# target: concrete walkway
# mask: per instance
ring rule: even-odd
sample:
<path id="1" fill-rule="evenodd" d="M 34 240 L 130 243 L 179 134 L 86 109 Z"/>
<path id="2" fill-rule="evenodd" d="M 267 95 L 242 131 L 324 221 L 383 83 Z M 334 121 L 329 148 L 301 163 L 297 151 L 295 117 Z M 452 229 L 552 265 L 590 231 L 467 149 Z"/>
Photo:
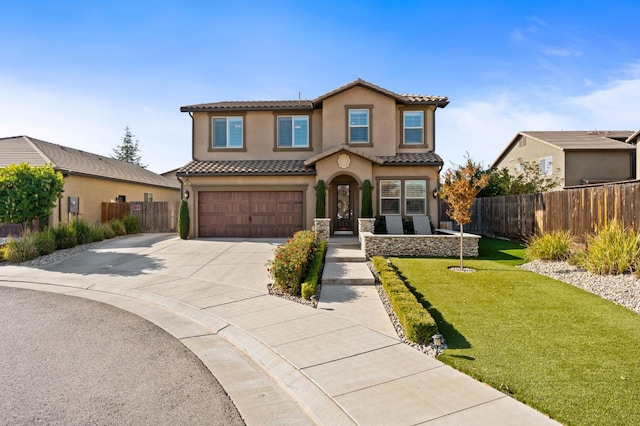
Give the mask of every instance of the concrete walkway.
<path id="1" fill-rule="evenodd" d="M 531 408 L 403 344 L 394 333 L 384 329 L 384 317 L 389 322 L 379 300 L 350 286 L 335 284 L 336 290 L 331 297 L 330 284 L 324 285 L 318 310 L 267 294 L 268 276 L 264 265 L 279 242 L 263 240 L 180 240 L 171 235 L 145 234 L 101 242 L 67 260 L 42 268 L 4 265 L 0 267 L 0 285 L 44 290 L 97 300 L 125 309 L 151 321 L 175 336 L 200 358 L 227 391 L 248 425 L 312 424 L 457 425 L 532 425 L 557 424 Z M 342 303 L 354 305 L 350 315 Z M 373 307 L 361 309 L 359 303 Z"/>

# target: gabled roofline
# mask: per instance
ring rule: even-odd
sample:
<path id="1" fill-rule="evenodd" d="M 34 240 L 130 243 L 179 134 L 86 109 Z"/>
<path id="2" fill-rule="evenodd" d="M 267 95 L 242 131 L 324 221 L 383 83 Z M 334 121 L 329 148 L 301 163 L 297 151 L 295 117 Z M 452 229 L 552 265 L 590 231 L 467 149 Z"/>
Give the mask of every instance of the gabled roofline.
<path id="1" fill-rule="evenodd" d="M 321 160 L 334 154 L 342 151 L 346 151 L 353 154 L 363 158 L 377 164 L 381 165 L 383 164 L 383 160 L 360 151 L 356 150 L 352 148 L 347 145 L 340 145 L 334 148 L 317 155 L 305 161 L 304 165 L 308 167 L 316 163 Z"/>

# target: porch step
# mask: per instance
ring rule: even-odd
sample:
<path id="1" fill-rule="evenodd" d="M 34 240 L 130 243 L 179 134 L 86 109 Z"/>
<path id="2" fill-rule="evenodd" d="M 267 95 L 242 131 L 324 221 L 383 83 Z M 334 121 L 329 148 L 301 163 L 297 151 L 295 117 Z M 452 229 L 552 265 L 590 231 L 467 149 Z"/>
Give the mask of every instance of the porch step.
<path id="1" fill-rule="evenodd" d="M 329 243 L 325 260 L 326 263 L 360 262 L 366 262 L 366 257 L 361 249 L 359 244 L 345 244 L 337 245 Z"/>
<path id="2" fill-rule="evenodd" d="M 375 280 L 366 262 L 360 261 L 356 262 L 326 262 L 324 268 L 321 281 L 322 285 L 375 285 Z"/>

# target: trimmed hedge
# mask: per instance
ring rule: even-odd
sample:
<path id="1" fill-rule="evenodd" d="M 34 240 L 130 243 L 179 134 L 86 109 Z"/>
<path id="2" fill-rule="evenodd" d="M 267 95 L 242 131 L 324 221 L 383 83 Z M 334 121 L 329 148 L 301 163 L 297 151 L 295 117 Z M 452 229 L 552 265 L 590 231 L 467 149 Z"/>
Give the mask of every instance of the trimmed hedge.
<path id="1" fill-rule="evenodd" d="M 426 343 L 430 342 L 433 335 L 437 333 L 437 326 L 435 321 L 423 305 L 419 303 L 414 295 L 397 275 L 394 269 L 387 263 L 386 259 L 380 256 L 376 256 L 372 258 L 373 264 L 377 271 L 381 282 L 388 296 L 393 309 L 405 332 L 407 340 L 418 343 Z"/>
<path id="2" fill-rule="evenodd" d="M 302 283 L 301 292 L 301 296 L 305 299 L 310 300 L 313 295 L 317 294 L 318 283 L 320 278 L 320 272 L 323 265 L 327 247 L 327 242 L 323 240 L 316 242 L 313 261 L 310 267 L 304 282 Z"/>

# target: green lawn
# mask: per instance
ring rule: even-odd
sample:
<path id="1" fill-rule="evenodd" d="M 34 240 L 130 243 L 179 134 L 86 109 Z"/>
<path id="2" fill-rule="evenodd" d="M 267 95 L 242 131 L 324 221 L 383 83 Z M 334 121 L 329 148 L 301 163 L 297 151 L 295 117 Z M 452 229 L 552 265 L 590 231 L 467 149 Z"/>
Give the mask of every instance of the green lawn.
<path id="1" fill-rule="evenodd" d="M 480 258 L 465 259 L 464 266 L 476 269 L 472 274 L 450 271 L 447 267 L 459 265 L 459 259 L 395 258 L 391 259 L 436 321 L 450 348 L 439 356 L 440 360 L 504 392 L 567 425 L 640 425 L 640 316 L 599 297 L 564 283 L 514 267 L 522 263 L 523 249 L 517 243 L 485 238 L 480 240 Z"/>

